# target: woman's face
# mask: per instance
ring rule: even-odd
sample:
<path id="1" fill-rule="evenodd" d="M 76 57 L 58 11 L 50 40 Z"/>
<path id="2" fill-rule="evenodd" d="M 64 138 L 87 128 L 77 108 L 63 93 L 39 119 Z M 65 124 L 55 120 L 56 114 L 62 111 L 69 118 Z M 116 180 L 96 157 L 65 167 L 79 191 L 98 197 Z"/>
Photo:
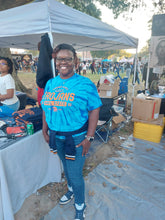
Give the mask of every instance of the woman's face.
<path id="1" fill-rule="evenodd" d="M 1 59 L 0 62 L 0 71 L 3 75 L 3 73 L 8 73 L 9 68 L 6 60 Z"/>
<path id="2" fill-rule="evenodd" d="M 74 71 L 75 61 L 74 56 L 72 52 L 73 51 L 65 50 L 60 50 L 57 54 L 56 58 L 55 59 L 56 67 L 58 71 L 60 74 L 61 78 L 65 79 L 69 78 L 74 75 Z"/>

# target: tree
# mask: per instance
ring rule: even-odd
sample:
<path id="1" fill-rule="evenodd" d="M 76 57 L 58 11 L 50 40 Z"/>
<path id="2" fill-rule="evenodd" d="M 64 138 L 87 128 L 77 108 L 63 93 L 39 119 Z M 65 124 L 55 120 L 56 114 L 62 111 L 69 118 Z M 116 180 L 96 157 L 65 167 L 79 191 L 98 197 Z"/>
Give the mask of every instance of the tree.
<path id="1" fill-rule="evenodd" d="M 93 58 L 101 58 L 105 59 L 103 58 L 109 58 L 107 57 L 114 55 L 112 56 L 119 57 L 127 57 L 127 58 L 132 56 L 132 54 L 127 52 L 124 50 L 110 50 L 106 51 L 91 51 L 91 54 Z"/>
<path id="2" fill-rule="evenodd" d="M 96 0 L 103 5 L 107 6 L 108 8 L 112 10 L 114 17 L 115 18 L 119 18 L 117 17 L 121 14 L 127 14 L 129 12 L 135 12 L 133 11 L 140 7 L 146 7 L 147 9 L 147 1 L 145 0 Z M 154 12 L 152 13 L 160 13 L 160 14 L 165 12 L 165 7 L 164 0 L 152 0 L 152 1 L 154 8 Z"/>
<path id="3" fill-rule="evenodd" d="M 98 9 L 97 8 L 95 5 L 93 0 L 86 0 L 82 1 L 84 0 L 79 1 L 75 0 L 60 0 L 62 1 L 58 0 L 61 2 L 62 2 L 67 5 L 82 12 L 92 16 L 96 18 L 100 19 L 101 15 L 101 11 Z"/>
<path id="4" fill-rule="evenodd" d="M 146 46 L 144 46 L 138 54 L 139 57 L 145 57 L 143 56 L 147 57 L 149 53 L 149 48 L 150 40 L 148 40 Z"/>

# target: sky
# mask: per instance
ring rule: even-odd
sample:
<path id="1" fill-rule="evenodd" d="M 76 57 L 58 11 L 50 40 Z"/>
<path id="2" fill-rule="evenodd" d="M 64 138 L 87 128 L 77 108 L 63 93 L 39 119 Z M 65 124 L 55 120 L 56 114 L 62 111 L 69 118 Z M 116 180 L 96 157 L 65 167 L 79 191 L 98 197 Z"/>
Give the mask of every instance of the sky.
<path id="1" fill-rule="evenodd" d="M 149 30 L 148 26 L 148 22 L 151 18 L 152 19 L 153 14 L 152 9 L 152 1 L 150 0 L 145 0 L 146 5 L 147 3 L 147 8 L 140 8 L 130 15 L 132 18 L 132 20 L 124 20 L 124 19 L 121 15 L 117 18 L 119 19 L 114 19 L 114 17 L 112 12 L 113 11 L 104 6 L 99 5 L 101 4 L 96 3 L 97 7 L 101 10 L 102 14 L 101 19 L 103 22 L 107 23 L 124 32 L 136 38 L 138 38 L 139 42 L 138 43 L 138 52 L 145 46 L 146 46 L 148 38 L 149 40 L 151 36 L 151 30 Z"/>

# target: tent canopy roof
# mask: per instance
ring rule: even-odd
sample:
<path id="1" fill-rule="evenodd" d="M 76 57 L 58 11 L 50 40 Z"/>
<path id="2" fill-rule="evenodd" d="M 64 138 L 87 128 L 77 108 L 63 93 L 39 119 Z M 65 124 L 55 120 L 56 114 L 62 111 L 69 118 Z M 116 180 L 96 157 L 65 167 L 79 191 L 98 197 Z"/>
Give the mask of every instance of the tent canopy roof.
<path id="1" fill-rule="evenodd" d="M 102 22 L 95 18 L 65 5 L 54 0 L 43 0 L 45 1 L 35 2 L 10 9 L 6 10 L 0 12 L 1 29 L 0 34 L 0 47 L 9 48 L 19 48 L 33 50 L 37 50 L 37 46 L 39 41 L 41 40 L 41 36 L 46 33 L 52 33 L 53 37 L 54 46 L 60 43 L 67 43 L 73 45 L 77 51 L 107 50 L 114 49 L 121 49 L 136 48 L 138 44 L 138 40 L 135 38 L 118 30 L 112 26 Z"/>

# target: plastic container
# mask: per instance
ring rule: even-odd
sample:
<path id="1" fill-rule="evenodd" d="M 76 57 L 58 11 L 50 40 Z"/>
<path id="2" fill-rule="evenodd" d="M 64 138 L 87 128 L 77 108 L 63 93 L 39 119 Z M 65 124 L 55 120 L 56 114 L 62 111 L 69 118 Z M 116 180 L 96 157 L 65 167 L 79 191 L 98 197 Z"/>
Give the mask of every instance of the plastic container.
<path id="1" fill-rule="evenodd" d="M 103 74 L 106 74 L 107 70 L 106 68 L 103 68 Z"/>
<path id="2" fill-rule="evenodd" d="M 164 127 L 164 125 L 161 126 L 159 125 L 150 124 L 138 122 L 134 122 L 134 126 L 133 135 L 136 139 L 137 138 L 152 142 L 159 143 L 160 143 Z"/>

